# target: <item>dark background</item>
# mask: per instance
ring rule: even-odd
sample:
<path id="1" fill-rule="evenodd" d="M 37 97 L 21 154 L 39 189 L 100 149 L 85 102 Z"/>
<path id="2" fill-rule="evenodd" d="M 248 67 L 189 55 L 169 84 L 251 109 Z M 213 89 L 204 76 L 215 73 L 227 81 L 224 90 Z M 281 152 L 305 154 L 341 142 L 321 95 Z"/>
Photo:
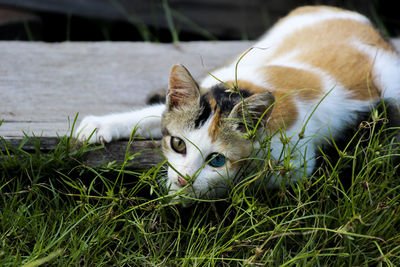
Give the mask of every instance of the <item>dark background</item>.
<path id="1" fill-rule="evenodd" d="M 395 1 L 385 0 L 333 0 L 319 1 L 265 0 L 0 0 L 0 40 L 32 40 L 49 42 L 74 41 L 144 41 L 164 42 L 195 40 L 238 40 L 255 39 L 280 18 L 296 7 L 303 5 L 313 5 L 320 4 L 336 6 L 358 11 L 368 16 L 379 29 L 386 35 L 392 37 L 400 36 L 400 13 Z"/>

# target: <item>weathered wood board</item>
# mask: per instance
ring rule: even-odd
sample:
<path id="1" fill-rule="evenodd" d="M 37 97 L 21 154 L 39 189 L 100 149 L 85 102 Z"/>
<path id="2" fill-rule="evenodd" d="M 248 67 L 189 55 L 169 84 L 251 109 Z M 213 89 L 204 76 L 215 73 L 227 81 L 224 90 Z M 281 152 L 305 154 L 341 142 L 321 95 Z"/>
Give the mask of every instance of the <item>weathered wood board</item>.
<path id="1" fill-rule="evenodd" d="M 251 42 L 190 42 L 174 44 L 133 43 L 129 42 L 69 43 L 70 42 L 54 44 L 30 42 L 0 42 L 0 120 L 4 121 L 0 128 L 0 135 L 14 146 L 19 146 L 24 135 L 40 137 L 42 150 L 50 150 L 57 145 L 57 136 L 69 135 L 74 118 L 79 111 L 78 123 L 81 118 L 90 114 L 98 115 L 129 110 L 143 106 L 147 95 L 153 90 L 166 88 L 170 66 L 178 62 L 186 65 L 196 79 L 206 74 L 206 69 L 211 70 L 251 46 Z M 123 161 L 128 141 L 119 141 L 107 145 L 104 149 L 88 153 L 88 163 L 92 165 L 100 165 L 101 163 L 116 160 Z M 136 160 L 138 168 L 147 168 L 163 160 L 157 148 L 160 142 L 146 141 L 135 141 L 130 149 L 131 153 L 146 150 Z M 28 141 L 23 148 L 29 151 L 35 149 Z M 400 48 L 400 38 L 393 42 Z M 0 139 L 0 148 L 3 149 L 3 144 Z"/>
<path id="2" fill-rule="evenodd" d="M 127 21 L 137 26 L 144 25 L 158 29 L 170 29 L 166 18 L 170 14 L 176 29 L 183 32 L 198 34 L 209 38 L 211 34 L 216 37 L 223 37 L 233 39 L 248 38 L 253 39 L 259 36 L 270 26 L 293 9 L 303 4 L 319 4 L 336 6 L 357 11 L 373 19 L 376 6 L 389 8 L 395 5 L 390 3 L 376 5 L 371 4 L 375 1 L 355 0 L 348 1 L 338 0 L 307 1 L 285 0 L 248 0 L 244 1 L 220 0 L 171 0 L 167 1 L 155 0 L 30 0 L 0 0 L 0 6 L 18 8 L 35 12 L 51 12 L 55 13 L 112 20 L 120 20 Z M 395 17 L 387 16 L 391 13 L 380 14 L 386 25 Z M 168 3 L 169 12 L 164 4 Z"/>
<path id="3" fill-rule="evenodd" d="M 50 12 L 111 20 L 120 20 L 129 22 L 138 27 L 144 25 L 158 29 L 170 29 L 166 16 L 170 14 L 173 20 L 175 29 L 181 32 L 193 33 L 207 38 L 216 37 L 222 37 L 234 39 L 239 39 L 244 37 L 255 38 L 262 34 L 265 29 L 279 18 L 283 16 L 290 10 L 298 5 L 295 0 L 275 0 L 271 1 L 255 0 L 240 1 L 222 0 L 175 0 L 166 2 L 158 0 L 47 0 L 0 0 L 0 6 L 20 8 L 25 10 Z M 164 4 L 168 2 L 168 14 Z"/>
<path id="4" fill-rule="evenodd" d="M 249 47 L 249 43 L 243 42 L 192 42 L 176 44 L 131 43 L 125 42 L 117 43 L 113 42 L 85 43 L 62 43 L 56 44 L 29 42 L 0 42 L 0 118 L 5 120 L 0 129 L 0 135 L 7 137 L 21 136 L 21 132 L 25 131 L 30 136 L 33 132 L 36 136 L 51 137 L 67 134 L 74 118 L 79 111 L 79 119 L 86 115 L 94 114 L 98 115 L 129 110 L 144 105 L 147 95 L 154 90 L 166 88 L 170 67 L 175 63 L 181 63 L 188 67 L 195 77 L 205 76 L 206 71 L 202 68 L 212 69 Z"/>

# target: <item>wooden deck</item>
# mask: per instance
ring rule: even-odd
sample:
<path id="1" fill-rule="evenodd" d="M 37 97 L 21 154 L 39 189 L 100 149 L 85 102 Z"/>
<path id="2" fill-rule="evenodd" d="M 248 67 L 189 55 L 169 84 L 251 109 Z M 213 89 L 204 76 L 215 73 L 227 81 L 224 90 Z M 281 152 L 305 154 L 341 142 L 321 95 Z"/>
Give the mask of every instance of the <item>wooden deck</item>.
<path id="1" fill-rule="evenodd" d="M 14 146 L 18 146 L 25 135 L 41 137 L 41 149 L 50 150 L 55 147 L 58 141 L 57 136 L 69 135 L 74 117 L 79 113 L 78 122 L 86 115 L 97 115 L 130 110 L 144 105 L 147 96 L 151 91 L 167 87 L 169 71 L 172 64 L 180 62 L 185 65 L 197 79 L 206 74 L 205 68 L 211 70 L 235 55 L 247 49 L 251 44 L 250 42 L 190 42 L 175 44 L 159 44 L 136 42 L 60 43 L 54 44 L 35 42 L 0 42 L 0 121 L 4 120 L 0 128 L 0 135 Z M 108 144 L 105 149 L 88 154 L 88 163 L 94 165 L 113 160 L 123 160 L 128 142 L 121 141 Z M 133 152 L 146 150 L 137 160 L 139 168 L 146 168 L 162 160 L 158 150 L 152 149 L 153 141 L 136 141 L 131 148 Z M 26 143 L 23 148 L 29 151 L 33 149 L 32 144 Z M 3 141 L 0 141 L 0 148 L 4 149 Z"/>
<path id="2" fill-rule="evenodd" d="M 19 146 L 24 135 L 41 137 L 41 150 L 52 150 L 58 142 L 57 136 L 70 135 L 72 122 L 79 111 L 78 121 L 88 114 L 98 115 L 129 110 L 144 105 L 146 97 L 151 91 L 166 88 L 171 64 L 179 63 L 186 65 L 196 79 L 207 74 L 204 68 L 211 70 L 251 46 L 251 42 L 189 42 L 177 44 L 134 43 L 130 42 L 66 43 L 53 44 L 34 42 L 8 42 L 0 42 L 0 121 L 4 120 L 0 128 L 0 135 L 14 146 Z M 123 160 L 128 141 L 119 141 L 107 145 L 104 149 L 89 153 L 87 159 L 88 164 L 96 166 L 111 160 Z M 153 148 L 158 147 L 158 142 L 148 141 L 135 141 L 130 148 L 132 152 L 144 151 L 135 161 L 138 168 L 147 168 L 163 160 L 158 150 Z M 23 148 L 28 151 L 33 150 L 32 144 L 26 143 Z M 400 48 L 400 38 L 393 42 Z M 4 150 L 4 145 L 0 139 L 0 148 Z"/>

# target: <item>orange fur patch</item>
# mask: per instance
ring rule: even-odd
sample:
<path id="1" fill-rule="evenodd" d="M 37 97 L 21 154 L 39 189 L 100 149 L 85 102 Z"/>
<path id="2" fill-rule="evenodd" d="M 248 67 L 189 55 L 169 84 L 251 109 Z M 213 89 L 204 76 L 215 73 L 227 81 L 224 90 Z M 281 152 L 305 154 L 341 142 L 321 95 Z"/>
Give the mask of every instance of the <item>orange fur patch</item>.
<path id="1" fill-rule="evenodd" d="M 227 81 L 226 83 L 232 86 L 236 87 L 240 89 L 244 89 L 248 91 L 252 94 L 254 94 L 268 91 L 266 88 L 259 86 L 253 84 L 253 83 L 246 81 L 240 80 L 236 80 L 238 81 Z"/>
<path id="2" fill-rule="evenodd" d="M 294 51 L 300 51 L 296 58 L 299 62 L 303 62 L 327 72 L 351 91 L 356 99 L 365 100 L 372 98 L 378 98 L 379 94 L 371 83 L 373 78 L 371 75 L 372 65 L 373 64 L 368 55 L 356 49 L 351 45 L 354 40 L 376 47 L 377 51 L 381 49 L 389 51 L 393 51 L 393 47 L 383 39 L 371 25 L 349 19 L 332 19 L 314 25 L 303 28 L 295 32 L 282 41 L 282 45 L 279 48 L 269 60 L 276 58 Z M 326 32 L 329 32 L 329 39 L 327 39 Z"/>
<path id="3" fill-rule="evenodd" d="M 285 129 L 289 129 L 296 121 L 298 117 L 298 111 L 296 107 L 294 98 L 292 94 L 291 95 L 292 90 L 278 90 L 273 92 L 275 99 L 275 103 L 269 120 L 267 126 L 268 131 L 274 133 L 281 128 Z"/>
<path id="4" fill-rule="evenodd" d="M 262 73 L 269 85 L 273 86 L 274 89 L 279 90 L 283 90 L 289 93 L 293 94 L 296 98 L 298 97 L 303 100 L 314 100 L 320 98 L 322 90 L 322 85 L 321 78 L 317 75 L 311 72 L 306 70 L 282 66 L 272 65 L 266 67 L 260 68 Z"/>
<path id="5" fill-rule="evenodd" d="M 215 142 L 220 132 L 220 113 L 219 108 L 218 108 L 215 113 L 215 114 L 212 119 L 212 120 L 208 129 L 208 133 L 212 140 L 212 142 Z"/>
<path id="6" fill-rule="evenodd" d="M 214 111 L 216 107 L 217 104 L 215 98 L 211 95 L 213 94 L 209 94 L 207 99 L 210 105 L 211 110 Z"/>

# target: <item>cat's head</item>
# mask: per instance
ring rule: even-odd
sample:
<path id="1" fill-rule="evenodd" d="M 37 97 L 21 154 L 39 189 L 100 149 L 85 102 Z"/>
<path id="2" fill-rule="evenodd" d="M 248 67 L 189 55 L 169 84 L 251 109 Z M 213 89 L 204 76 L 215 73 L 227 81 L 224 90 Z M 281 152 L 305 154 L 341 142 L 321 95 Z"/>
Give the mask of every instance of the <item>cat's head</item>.
<path id="1" fill-rule="evenodd" d="M 249 134 L 257 124 L 260 130 L 271 113 L 274 100 L 272 93 L 264 92 L 252 95 L 249 91 L 229 89 L 225 84 L 217 85 L 202 96 L 198 85 L 183 65 L 174 65 L 171 71 L 166 101 L 166 109 L 162 118 L 162 129 L 163 137 L 162 142 L 163 152 L 169 163 L 167 185 L 172 192 L 183 189 L 189 196 L 196 198 L 212 198 L 221 196 L 225 193 L 241 166 L 245 163 L 245 159 L 251 155 L 253 148 L 253 139 Z M 191 202 L 187 199 L 182 199 L 183 204 Z"/>

